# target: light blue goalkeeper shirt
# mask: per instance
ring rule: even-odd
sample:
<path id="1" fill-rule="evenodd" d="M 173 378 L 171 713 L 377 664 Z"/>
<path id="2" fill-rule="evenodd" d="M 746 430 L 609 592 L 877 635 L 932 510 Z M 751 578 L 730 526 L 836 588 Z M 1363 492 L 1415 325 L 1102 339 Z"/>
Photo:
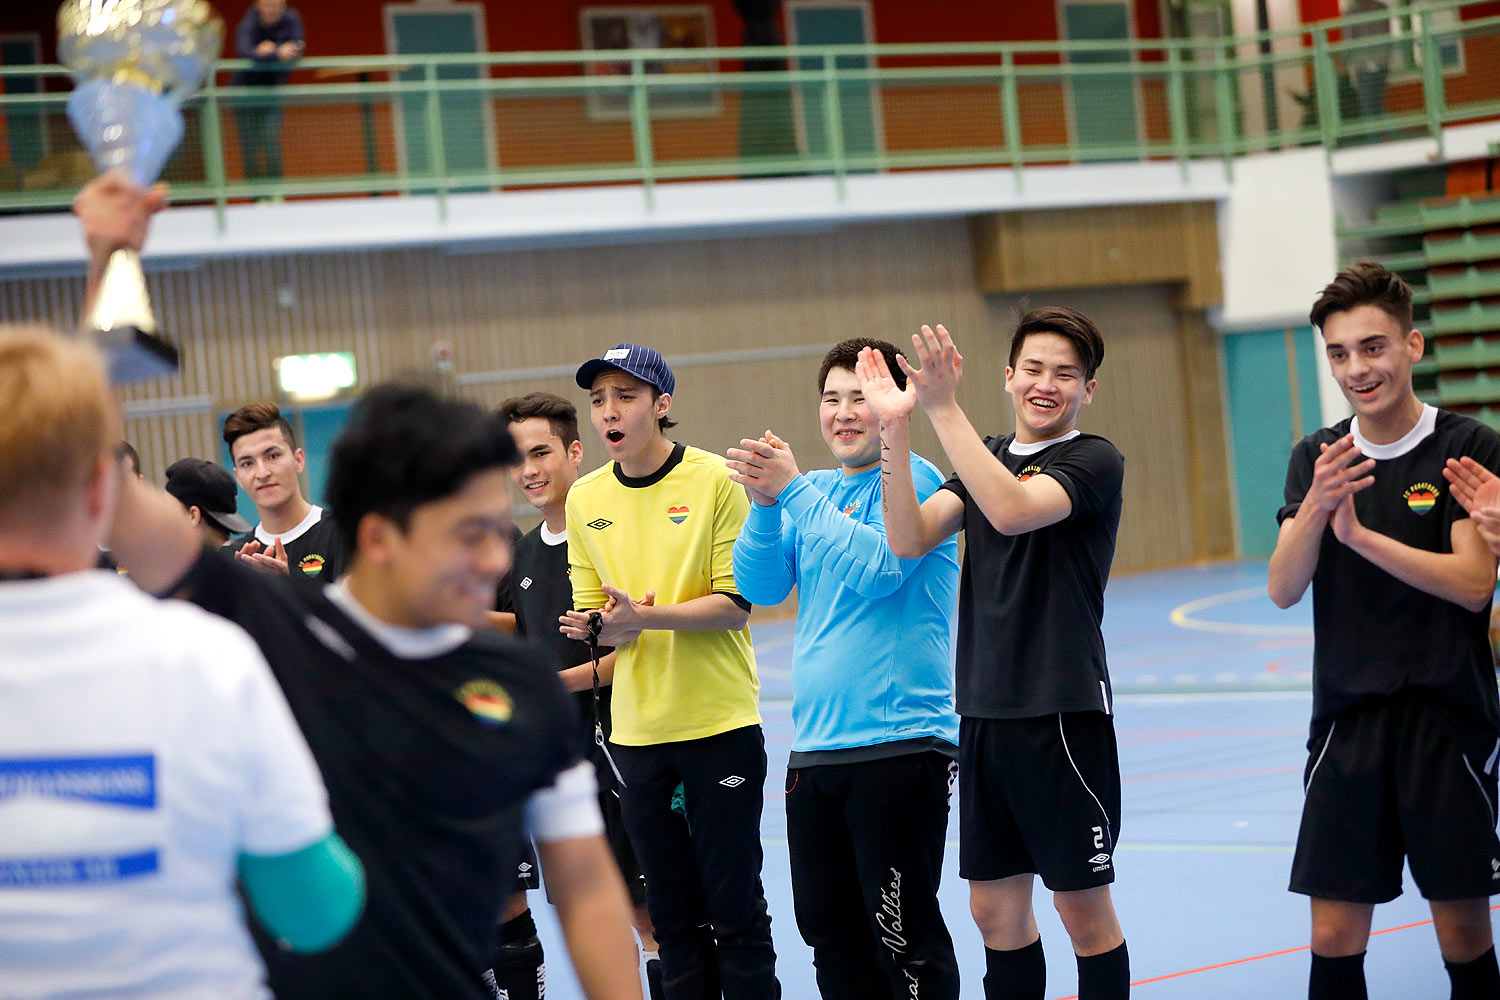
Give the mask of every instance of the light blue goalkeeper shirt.
<path id="1" fill-rule="evenodd" d="M 792 668 L 794 737 L 792 755 L 818 754 L 800 763 L 824 762 L 823 752 L 871 748 L 877 758 L 880 745 L 915 740 L 914 747 L 958 744 L 958 721 L 954 704 L 953 638 L 960 573 L 956 538 L 949 538 L 921 559 L 898 559 L 887 544 L 881 507 L 879 466 L 847 478 L 840 470 L 819 470 L 795 477 L 771 507 L 754 504 L 733 549 L 735 582 L 742 596 L 757 605 L 778 605 L 796 586 L 799 595 Z M 912 471 L 919 500 L 926 500 L 945 480 L 933 464 L 913 454 Z"/>

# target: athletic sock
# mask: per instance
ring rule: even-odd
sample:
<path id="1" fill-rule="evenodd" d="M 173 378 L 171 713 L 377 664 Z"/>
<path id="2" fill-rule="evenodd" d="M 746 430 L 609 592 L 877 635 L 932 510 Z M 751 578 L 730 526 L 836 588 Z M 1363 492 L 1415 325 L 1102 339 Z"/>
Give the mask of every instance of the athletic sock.
<path id="1" fill-rule="evenodd" d="M 1468 962 L 1460 963 L 1444 962 L 1452 985 L 1451 1000 L 1492 1000 L 1500 995 L 1500 967 L 1497 963 L 1495 948 L 1491 948 L 1482 955 Z"/>
<path id="2" fill-rule="evenodd" d="M 1127 944 L 1123 941 L 1116 948 L 1104 953 L 1092 956 L 1075 956 L 1078 970 L 1079 987 L 1078 1000 L 1124 1000 L 1128 999 L 1130 980 Z"/>
<path id="3" fill-rule="evenodd" d="M 1046 972 L 1045 957 L 1040 937 L 1030 945 L 1016 950 L 1003 950 L 985 949 L 986 971 L 983 982 L 985 1000 L 1042 1000 L 1045 990 Z"/>
<path id="4" fill-rule="evenodd" d="M 1363 967 L 1365 952 L 1356 955 L 1340 957 L 1327 957 L 1312 953 L 1308 1000 L 1367 1000 L 1368 996 Z"/>
<path id="5" fill-rule="evenodd" d="M 498 1000 L 541 1000 L 545 993 L 545 964 L 543 951 L 531 911 L 527 910 L 498 928 L 496 945 L 492 953 L 489 974 L 484 977 Z"/>
<path id="6" fill-rule="evenodd" d="M 645 969 L 648 988 L 649 1000 L 665 1000 L 661 960 L 657 951 L 643 951 L 642 956 L 645 961 Z"/>

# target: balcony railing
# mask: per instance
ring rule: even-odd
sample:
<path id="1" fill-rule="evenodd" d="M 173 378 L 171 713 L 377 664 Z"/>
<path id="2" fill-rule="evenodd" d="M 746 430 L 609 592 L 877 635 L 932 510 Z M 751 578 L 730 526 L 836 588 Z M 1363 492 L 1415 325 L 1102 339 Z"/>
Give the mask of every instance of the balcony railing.
<path id="1" fill-rule="evenodd" d="M 1441 137 L 1444 126 L 1500 117 L 1500 17 L 1463 18 L 1476 3 L 1450 2 L 1317 23 L 1288 32 L 1215 39 L 862 45 L 307 58 L 297 64 L 293 84 L 278 87 L 230 86 L 229 74 L 252 63 L 226 59 L 207 88 L 185 105 L 186 136 L 165 172 L 177 203 L 228 203 L 253 198 L 430 193 L 445 213 L 454 192 L 611 183 L 638 184 L 650 205 L 658 183 L 700 179 L 826 174 L 841 191 L 851 174 L 937 168 L 1010 167 L 1020 184 L 1029 165 L 1113 161 L 1225 159 L 1277 148 L 1320 144 L 1330 150 L 1402 137 Z M 67 77 L 62 66 L 0 66 L 0 212 L 64 209 L 93 169 L 66 121 Z M 280 118 L 281 176 L 259 176 L 245 164 L 246 139 L 269 118 Z"/>

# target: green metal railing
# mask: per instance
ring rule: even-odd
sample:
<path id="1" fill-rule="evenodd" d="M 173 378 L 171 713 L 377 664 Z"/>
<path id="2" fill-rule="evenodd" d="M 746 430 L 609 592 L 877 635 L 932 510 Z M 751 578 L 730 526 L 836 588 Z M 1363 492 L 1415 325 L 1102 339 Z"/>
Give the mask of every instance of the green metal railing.
<path id="1" fill-rule="evenodd" d="M 1431 136 L 1441 143 L 1444 125 L 1500 116 L 1500 16 L 1462 20 L 1474 3 L 1448 2 L 1237 38 L 596 51 L 309 58 L 298 63 L 297 83 L 280 87 L 230 86 L 229 75 L 251 62 L 223 61 L 214 80 L 185 106 L 186 136 L 165 174 L 177 202 L 227 203 L 261 197 L 431 193 L 445 214 L 453 192 L 616 182 L 638 184 L 649 205 L 659 183 L 682 180 L 793 175 L 830 175 L 842 194 L 850 175 L 912 169 L 1009 166 L 1019 186 L 1031 164 L 1156 160 L 1179 163 L 1237 157 L 1271 149 L 1320 144 L 1330 150 L 1397 137 Z M 61 66 L 0 67 L 0 212 L 64 209 L 92 169 L 66 122 L 67 81 Z M 279 116 L 284 176 L 258 176 L 246 159 L 254 122 Z M 1405 27 L 1401 34 L 1364 35 L 1359 26 L 1384 19 Z M 747 72 L 743 60 L 785 60 L 784 70 Z"/>

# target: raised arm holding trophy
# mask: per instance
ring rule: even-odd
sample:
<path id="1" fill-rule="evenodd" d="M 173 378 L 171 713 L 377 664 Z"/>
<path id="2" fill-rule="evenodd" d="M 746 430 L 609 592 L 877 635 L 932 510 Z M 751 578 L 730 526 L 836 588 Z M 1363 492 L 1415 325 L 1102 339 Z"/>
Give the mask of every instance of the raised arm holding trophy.
<path id="1" fill-rule="evenodd" d="M 203 85 L 219 54 L 224 36 L 223 22 L 204 0 L 65 0 L 58 13 L 60 59 L 71 71 L 77 84 L 68 104 L 69 120 L 101 170 L 122 169 L 143 191 L 156 179 L 183 136 L 182 103 Z M 171 374 L 177 369 L 178 351 L 161 336 L 149 302 L 138 253 L 128 248 L 112 253 L 83 326 L 93 332 L 108 357 L 112 381 L 125 382 Z"/>

